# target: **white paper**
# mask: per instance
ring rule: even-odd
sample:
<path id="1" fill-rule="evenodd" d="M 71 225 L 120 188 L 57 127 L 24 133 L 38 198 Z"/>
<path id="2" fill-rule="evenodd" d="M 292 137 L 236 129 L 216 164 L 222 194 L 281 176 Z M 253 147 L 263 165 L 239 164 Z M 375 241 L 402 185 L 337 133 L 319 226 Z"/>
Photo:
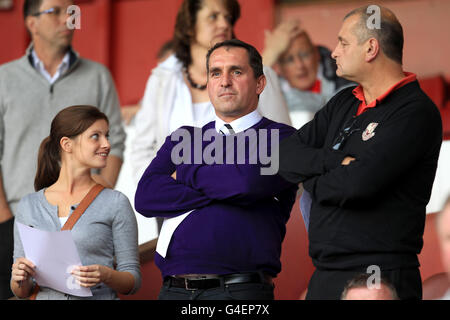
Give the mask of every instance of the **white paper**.
<path id="1" fill-rule="evenodd" d="M 179 216 L 164 219 L 158 239 L 156 248 L 156 252 L 165 258 L 166 256 L 168 247 L 173 234 L 178 226 L 193 210 Z"/>
<path id="2" fill-rule="evenodd" d="M 18 229 L 25 253 L 25 257 L 34 263 L 36 273 L 34 278 L 39 286 L 51 288 L 71 295 L 83 297 L 92 296 L 92 292 L 89 288 L 81 287 L 70 273 L 75 266 L 81 266 L 81 260 L 71 234 L 69 230 L 54 232 L 45 231 L 30 227 L 17 222 Z"/>

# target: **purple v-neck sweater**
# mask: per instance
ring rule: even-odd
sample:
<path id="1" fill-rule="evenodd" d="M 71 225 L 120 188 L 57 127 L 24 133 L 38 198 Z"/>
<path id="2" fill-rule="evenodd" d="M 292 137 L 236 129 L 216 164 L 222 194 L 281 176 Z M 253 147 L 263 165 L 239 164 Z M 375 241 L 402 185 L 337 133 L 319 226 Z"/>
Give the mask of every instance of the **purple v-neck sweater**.
<path id="1" fill-rule="evenodd" d="M 287 182 L 278 175 L 261 175 L 262 163 L 259 151 L 257 164 L 251 161 L 256 151 L 266 147 L 270 151 L 272 134 L 276 131 L 280 140 L 295 132 L 294 128 L 263 118 L 251 128 L 232 136 L 216 136 L 212 140 L 223 139 L 224 163 L 226 159 L 226 153 L 232 150 L 237 154 L 238 136 L 248 134 L 249 130 L 254 130 L 258 144 L 256 149 L 249 148 L 249 137 L 245 151 L 245 160 L 243 164 L 237 164 L 237 158 L 224 164 L 198 164 L 199 143 L 196 148 L 192 141 L 191 164 L 174 165 L 172 150 L 179 142 L 171 140 L 169 136 L 143 175 L 138 185 L 135 198 L 135 209 L 146 217 L 174 217 L 193 210 L 176 229 L 173 235 L 165 259 L 156 252 L 155 261 L 164 276 L 182 274 L 224 274 L 241 272 L 264 271 L 275 277 L 281 270 L 280 258 L 281 246 L 286 231 L 285 226 L 295 200 L 297 185 Z M 214 120 L 201 128 L 183 127 L 178 130 L 186 130 L 194 137 L 194 131 L 204 133 L 210 129 L 214 129 Z M 211 146 L 211 140 L 200 144 L 202 151 Z M 225 143 L 225 139 L 235 139 L 234 148 Z M 260 129 L 266 129 L 268 139 L 259 135 Z M 176 181 L 170 176 L 176 171 Z M 273 156 L 279 152 L 277 147 L 273 155 L 269 152 Z M 194 157 L 197 150 L 197 162 Z"/>

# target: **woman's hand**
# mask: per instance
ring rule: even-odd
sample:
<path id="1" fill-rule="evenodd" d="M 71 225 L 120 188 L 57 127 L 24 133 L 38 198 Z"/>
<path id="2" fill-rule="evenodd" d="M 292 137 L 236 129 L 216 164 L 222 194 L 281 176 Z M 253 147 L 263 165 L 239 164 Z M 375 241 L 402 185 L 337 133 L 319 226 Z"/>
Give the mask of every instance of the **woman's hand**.
<path id="1" fill-rule="evenodd" d="M 288 20 L 281 23 L 272 31 L 265 30 L 265 43 L 264 50 L 262 56 L 264 65 L 273 66 L 277 61 L 282 53 L 286 51 L 289 47 L 292 40 L 298 36 L 302 31 L 299 22 L 295 20 Z"/>
<path id="2" fill-rule="evenodd" d="M 113 270 L 105 266 L 101 265 L 90 265 L 88 266 L 78 266 L 73 269 L 71 273 L 74 277 L 77 282 L 83 287 L 91 287 L 95 286 L 100 283 L 108 284 L 112 274 Z"/>
<path id="3" fill-rule="evenodd" d="M 73 269 L 71 273 L 76 281 L 80 286 L 87 287 L 91 287 L 95 286 L 100 283 L 103 283 L 115 291 L 122 294 L 127 294 L 133 289 L 135 282 L 134 276 L 128 272 L 121 272 L 102 265 L 91 265 L 87 266 L 78 266 Z"/>
<path id="4" fill-rule="evenodd" d="M 32 277 L 34 277 L 36 273 L 36 266 L 29 260 L 23 257 L 17 259 L 12 266 L 12 274 L 10 283 L 11 289 L 15 295 L 19 298 L 25 298 L 29 296 L 33 287 Z"/>
<path id="5" fill-rule="evenodd" d="M 31 279 L 35 274 L 35 265 L 29 260 L 23 257 L 19 258 L 18 258 L 12 266 L 12 281 L 14 281 L 18 283 L 19 287 L 21 286 L 22 282 Z"/>

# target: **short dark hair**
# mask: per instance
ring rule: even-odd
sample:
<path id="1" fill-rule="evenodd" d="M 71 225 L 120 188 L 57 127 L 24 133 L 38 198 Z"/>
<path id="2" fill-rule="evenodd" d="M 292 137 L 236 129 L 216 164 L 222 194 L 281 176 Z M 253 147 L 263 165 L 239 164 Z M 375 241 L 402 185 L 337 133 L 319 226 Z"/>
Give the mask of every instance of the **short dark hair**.
<path id="1" fill-rule="evenodd" d="M 175 55 L 182 63 L 184 67 L 188 67 L 192 63 L 192 59 L 190 51 L 191 43 L 194 39 L 195 35 L 195 27 L 197 19 L 197 14 L 204 4 L 204 0 L 184 0 L 177 14 L 173 39 L 173 48 Z M 238 0 L 223 0 L 224 5 L 230 16 L 230 23 L 233 27 L 240 16 L 240 6 Z M 234 32 L 233 37 L 234 39 Z"/>
<path id="2" fill-rule="evenodd" d="M 24 3 L 23 7 L 23 11 L 24 19 L 25 19 L 29 16 L 34 14 L 38 12 L 43 0 L 25 0 Z"/>
<path id="3" fill-rule="evenodd" d="M 209 62 L 211 54 L 217 49 L 221 47 L 229 47 L 244 48 L 247 52 L 249 60 L 249 63 L 253 71 L 255 79 L 258 79 L 262 75 L 264 75 L 263 69 L 262 58 L 256 48 L 249 44 L 237 39 L 232 39 L 217 43 L 217 44 L 210 48 L 206 56 L 206 62 L 207 74 L 209 74 Z"/>
<path id="4" fill-rule="evenodd" d="M 384 7 L 380 7 L 380 28 L 369 29 L 367 26 L 367 21 L 372 16 L 368 12 L 368 6 L 364 6 L 353 10 L 344 17 L 344 20 L 356 14 L 359 15 L 360 19 L 356 27 L 355 33 L 358 38 L 358 43 L 362 43 L 366 41 L 370 38 L 374 38 L 378 40 L 383 53 L 389 58 L 402 65 L 402 62 L 404 39 L 402 26 L 392 11 Z"/>
<path id="5" fill-rule="evenodd" d="M 344 300 L 351 289 L 358 288 L 367 288 L 367 282 L 372 275 L 371 273 L 360 273 L 348 281 L 341 295 L 341 299 Z M 391 294 L 392 299 L 395 300 L 399 300 L 396 289 L 395 288 L 392 284 L 383 277 L 381 277 L 380 280 L 380 284 L 386 286 Z"/>

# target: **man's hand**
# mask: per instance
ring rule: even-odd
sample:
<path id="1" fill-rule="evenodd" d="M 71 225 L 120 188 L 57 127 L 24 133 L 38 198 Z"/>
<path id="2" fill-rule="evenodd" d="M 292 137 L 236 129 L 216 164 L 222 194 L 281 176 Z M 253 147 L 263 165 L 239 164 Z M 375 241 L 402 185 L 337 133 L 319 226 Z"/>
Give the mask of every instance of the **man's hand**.
<path id="1" fill-rule="evenodd" d="M 123 106 L 121 108 L 121 113 L 122 119 L 125 124 L 125 125 L 129 125 L 131 121 L 139 110 L 141 106 L 140 104 L 135 104 L 137 105 Z"/>
<path id="2" fill-rule="evenodd" d="M 356 160 L 355 158 L 348 156 L 346 156 L 341 163 L 341 164 L 345 166 L 349 165 L 352 161 Z"/>
<path id="3" fill-rule="evenodd" d="M 101 175 L 97 174 L 92 174 L 92 178 L 95 182 L 104 186 L 105 187 L 110 188 L 114 188 L 114 186 L 113 186 L 102 177 Z"/>
<path id="4" fill-rule="evenodd" d="M 107 166 L 102 169 L 101 169 L 100 173 L 101 179 L 98 179 L 100 183 L 105 185 L 103 186 L 110 188 L 114 188 L 118 178 L 122 164 L 122 159 L 116 156 L 110 154 L 107 159 Z"/>

